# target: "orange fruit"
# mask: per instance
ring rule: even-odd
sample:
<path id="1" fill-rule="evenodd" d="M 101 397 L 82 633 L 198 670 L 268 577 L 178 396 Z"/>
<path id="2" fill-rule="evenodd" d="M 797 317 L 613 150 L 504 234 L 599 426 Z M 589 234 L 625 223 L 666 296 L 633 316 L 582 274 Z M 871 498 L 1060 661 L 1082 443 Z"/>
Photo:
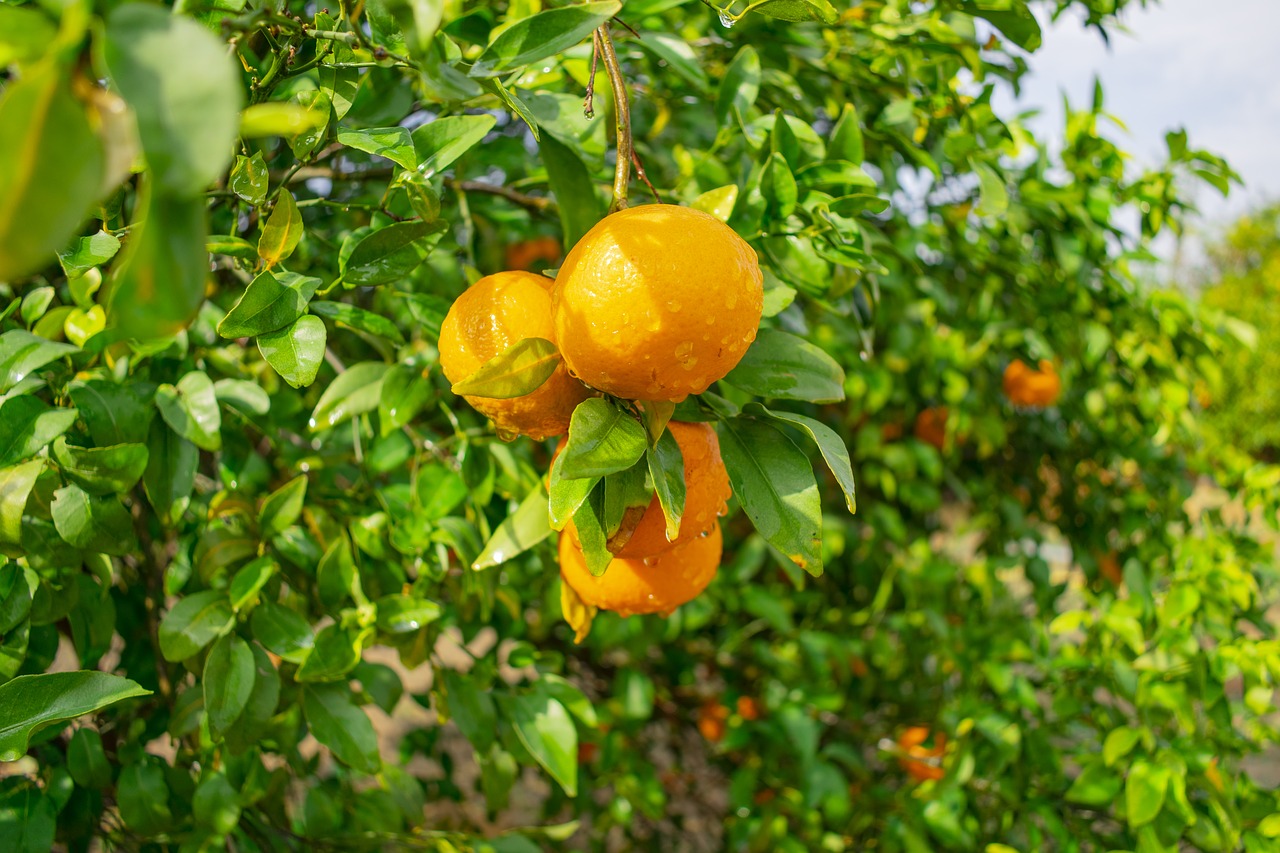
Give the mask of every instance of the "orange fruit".
<path id="1" fill-rule="evenodd" d="M 760 719 L 762 715 L 759 703 L 753 698 L 749 696 L 740 696 L 736 702 L 736 706 L 738 713 L 744 720 L 753 721 Z"/>
<path id="2" fill-rule="evenodd" d="M 588 571 L 584 556 L 577 542 L 577 536 L 571 524 L 560 536 L 559 555 L 562 578 L 578 595 L 585 604 L 625 616 L 655 613 L 667 615 L 702 592 L 716 575 L 722 551 L 722 540 L 718 522 L 707 536 L 699 536 L 657 556 L 644 559 L 613 558 L 603 575 L 594 576 Z"/>
<path id="3" fill-rule="evenodd" d="M 1007 366 L 1003 376 L 1003 389 L 1006 396 L 1016 405 L 1041 408 L 1053 405 L 1060 398 L 1062 387 L 1061 381 L 1052 362 L 1048 360 L 1040 360 L 1038 370 L 1030 367 L 1019 359 L 1016 359 Z"/>
<path id="4" fill-rule="evenodd" d="M 686 490 L 686 495 L 679 536 L 673 541 L 666 539 L 666 521 L 658 497 L 654 496 L 631 535 L 616 555 L 626 558 L 641 558 L 652 557 L 695 539 L 710 529 L 727 509 L 726 503 L 732 493 L 726 469 L 721 458 L 717 434 L 711 424 L 677 422 L 671 421 L 668 426 L 683 455 Z"/>
<path id="5" fill-rule="evenodd" d="M 486 362 L 523 338 L 538 337 L 554 341 L 551 315 L 550 278 L 526 272 L 508 270 L 482 278 L 461 294 L 453 304 L 442 323 L 439 340 L 440 364 L 452 384 L 466 379 Z M 589 395 L 588 389 L 569 376 L 562 363 L 545 383 L 527 395 L 511 399 L 500 399 L 469 396 L 465 398 L 475 409 L 491 419 L 501 435 L 523 434 L 539 440 L 566 432 L 574 407 Z"/>
<path id="6" fill-rule="evenodd" d="M 932 407 L 922 410 L 917 416 L 914 426 L 914 434 L 917 439 L 932 445 L 940 451 L 944 450 L 946 435 L 946 426 L 949 415 L 948 407 Z"/>
<path id="7" fill-rule="evenodd" d="M 907 754 L 898 758 L 899 765 L 911 776 L 918 781 L 939 780 L 945 776 L 944 768 L 940 766 L 940 759 L 945 754 L 946 736 L 941 733 L 934 735 L 927 727 L 915 726 L 905 730 L 897 741 L 899 748 Z M 933 746 L 924 746 L 932 738 Z"/>
<path id="8" fill-rule="evenodd" d="M 553 294 L 553 312 L 556 334 L 570 372 L 595 389 L 623 399 L 682 401 L 687 395 L 701 393 L 737 365 L 756 335 L 762 312 L 762 276 L 755 251 L 724 223 L 709 214 L 675 205 L 659 204 L 624 209 L 603 219 L 574 246 L 560 268 Z"/>
<path id="9" fill-rule="evenodd" d="M 512 270 L 528 270 L 537 272 L 554 267 L 561 258 L 561 243 L 556 238 L 548 236 L 540 236 L 509 245 L 506 250 L 506 265 Z"/>
<path id="10" fill-rule="evenodd" d="M 1112 551 L 1103 555 L 1097 559 L 1100 575 L 1113 584 L 1119 587 L 1123 582 L 1123 570 L 1118 556 L 1116 552 Z"/>
<path id="11" fill-rule="evenodd" d="M 729 715 L 729 709 L 713 700 L 699 707 L 697 719 L 697 726 L 701 734 L 712 743 L 719 743 L 724 737 L 726 730 L 726 721 Z"/>

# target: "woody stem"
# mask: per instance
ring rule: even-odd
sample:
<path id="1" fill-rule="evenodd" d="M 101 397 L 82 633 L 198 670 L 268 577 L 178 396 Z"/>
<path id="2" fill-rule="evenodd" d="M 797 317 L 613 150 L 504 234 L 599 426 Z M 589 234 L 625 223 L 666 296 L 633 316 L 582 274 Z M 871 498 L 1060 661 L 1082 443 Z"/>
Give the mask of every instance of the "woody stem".
<path id="1" fill-rule="evenodd" d="M 623 77 L 615 49 L 606 24 L 597 29 L 593 38 L 604 63 L 614 98 L 616 125 L 616 143 L 617 153 L 612 200 L 609 208 L 610 214 L 626 208 L 633 152 L 629 102 Z"/>

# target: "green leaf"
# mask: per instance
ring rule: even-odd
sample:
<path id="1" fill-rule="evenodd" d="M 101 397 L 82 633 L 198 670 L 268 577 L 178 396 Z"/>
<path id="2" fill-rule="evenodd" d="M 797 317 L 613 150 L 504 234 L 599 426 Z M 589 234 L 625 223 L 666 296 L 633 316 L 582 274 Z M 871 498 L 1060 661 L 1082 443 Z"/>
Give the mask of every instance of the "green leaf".
<path id="1" fill-rule="evenodd" d="M 1109 807 L 1121 790 L 1122 784 L 1120 777 L 1098 762 L 1086 766 L 1065 793 L 1064 798 L 1069 802 L 1096 807 Z"/>
<path id="2" fill-rule="evenodd" d="M 550 188 L 556 199 L 556 206 L 566 245 L 573 245 L 605 215 L 606 208 L 585 165 L 573 149 L 563 144 L 550 134 L 544 134 L 539 144 L 540 155 L 547 171 Z"/>
<path id="3" fill-rule="evenodd" d="M 761 191 L 767 202 L 767 215 L 775 221 L 783 221 L 794 212 L 798 198 L 798 188 L 793 174 L 785 158 L 779 152 L 773 152 L 766 162 L 761 178 Z"/>
<path id="4" fill-rule="evenodd" d="M 249 562 L 234 575 L 228 589 L 230 604 L 235 611 L 240 612 L 255 601 L 265 585 L 279 570 L 278 564 L 272 557 L 264 555 Z"/>
<path id="5" fill-rule="evenodd" d="M 248 286 L 218 326 L 218 334 L 225 338 L 248 338 L 286 327 L 306 313 L 307 303 L 320 285 L 320 279 L 302 276 L 277 278 L 265 269 Z"/>
<path id="6" fill-rule="evenodd" d="M 815 345 L 797 336 L 774 329 L 761 329 L 756 339 L 737 366 L 722 381 L 760 397 L 825 403 L 838 402 L 844 399 L 844 371 L 832 357 Z"/>
<path id="7" fill-rule="evenodd" d="M 256 340 L 260 352 L 265 360 L 291 387 L 298 388 L 308 386 L 314 381 L 324 357 L 327 335 L 324 323 L 320 318 L 304 314 L 291 325 L 276 331 L 259 335 Z"/>
<path id="8" fill-rule="evenodd" d="M 1007 211 L 1009 204 L 1009 199 L 1004 180 L 991 167 L 978 163 L 973 166 L 980 183 L 980 197 L 975 212 L 980 216 L 999 216 Z"/>
<path id="9" fill-rule="evenodd" d="M 43 57 L 57 34 L 57 27 L 39 8 L 2 5 L 0 9 L 0 67 L 31 62 Z"/>
<path id="10" fill-rule="evenodd" d="M 317 301 L 309 305 L 310 312 L 333 321 L 337 324 L 388 340 L 398 345 L 404 343 L 403 335 L 391 320 L 384 316 L 343 302 Z"/>
<path id="11" fill-rule="evenodd" d="M 836 432 L 824 424 L 810 417 L 789 412 L 770 410 L 759 404 L 753 403 L 745 406 L 745 411 L 752 414 L 761 414 L 773 420 L 798 427 L 808 434 L 817 447 L 845 497 L 847 507 L 851 513 L 856 512 L 855 486 L 850 457 L 844 442 Z"/>
<path id="12" fill-rule="evenodd" d="M 244 710 L 252 692 L 255 676 L 254 656 L 248 644 L 234 634 L 228 634 L 219 639 L 210 650 L 205 662 L 202 679 L 205 710 L 214 734 L 220 734 L 230 729 Z"/>
<path id="13" fill-rule="evenodd" d="M 267 197 L 269 175 L 267 166 L 261 152 L 256 152 L 250 157 L 237 155 L 228 180 L 228 188 L 239 198 L 256 207 L 264 205 Z"/>
<path id="14" fill-rule="evenodd" d="M 350 543 L 345 535 L 334 539 L 320 561 L 316 571 L 316 590 L 321 603 L 331 611 L 335 611 L 350 598 L 360 602 L 364 597 Z"/>
<path id="15" fill-rule="evenodd" d="M 864 140 L 861 125 L 854 104 L 846 103 L 832 130 L 826 153 L 828 160 L 845 161 L 855 165 L 861 164 L 865 158 Z"/>
<path id="16" fill-rule="evenodd" d="M 262 416 L 270 411 L 271 397 L 261 385 L 246 380 L 220 379 L 214 383 L 215 395 L 219 402 L 240 410 L 243 414 Z"/>
<path id="17" fill-rule="evenodd" d="M 710 83 L 697 54 L 688 41 L 672 34 L 646 32 L 644 38 L 639 41 L 640 45 L 652 53 L 659 59 L 666 62 L 670 68 L 693 85 L 698 91 L 705 92 L 710 88 Z"/>
<path id="18" fill-rule="evenodd" d="M 989 0 L 977 0 L 962 7 L 964 12 L 988 21 L 1003 32 L 1008 38 L 1025 51 L 1032 52 L 1038 50 L 1042 43 L 1042 31 L 1033 13 L 1027 6 L 1019 4 L 1001 4 L 993 3 Z"/>
<path id="19" fill-rule="evenodd" d="M 397 126 L 391 127 L 356 129 L 342 129 L 337 132 L 337 141 L 343 145 L 390 160 L 408 170 L 418 169 L 418 159 L 413 140 L 408 129 Z"/>
<path id="20" fill-rule="evenodd" d="M 419 171 L 429 177 L 444 171 L 460 157 L 481 141 L 496 124 L 495 116 L 487 115 L 468 115 L 439 118 L 422 125 L 412 132 L 412 141 L 420 164 Z"/>
<path id="21" fill-rule="evenodd" d="M 120 556 L 134 552 L 137 547 L 132 517 L 116 496 L 94 497 L 75 484 L 56 491 L 50 510 L 57 531 L 66 542 L 79 549 Z"/>
<path id="22" fill-rule="evenodd" d="M 497 729 L 497 717 L 493 695 L 478 683 L 479 679 L 447 668 L 439 670 L 445 688 L 444 699 L 448 714 L 471 744 L 479 751 L 485 750 L 494 743 Z"/>
<path id="23" fill-rule="evenodd" d="M 1125 781 L 1125 795 L 1126 817 L 1131 828 L 1136 828 L 1154 820 L 1163 807 L 1168 790 L 1171 772 L 1167 767 L 1140 760 L 1131 765 Z"/>
<path id="24" fill-rule="evenodd" d="M 442 220 L 434 222 L 411 221 L 394 223 L 369 234 L 358 243 L 343 266 L 343 281 L 346 287 L 368 286 L 398 282 L 408 277 L 426 258 L 441 238 L 448 225 Z"/>
<path id="25" fill-rule="evenodd" d="M 1115 765 L 1119 760 L 1132 751 L 1141 739 L 1141 734 L 1139 730 L 1127 727 L 1119 727 L 1108 733 L 1104 741 L 1102 753 L 1104 763 L 1109 767 Z"/>
<path id="26" fill-rule="evenodd" d="M 161 651 L 166 660 L 177 662 L 192 657 L 214 640 L 230 631 L 235 622 L 235 615 L 224 593 L 212 590 L 207 590 L 188 595 L 179 600 L 161 621 L 158 632 Z"/>
<path id="27" fill-rule="evenodd" d="M 53 408 L 36 398 L 29 396 L 12 397 L 0 404 L 0 467 L 6 467 L 34 455 L 68 430 L 77 418 L 77 410 Z"/>
<path id="28" fill-rule="evenodd" d="M 761 0 L 750 4 L 742 14 L 756 13 L 769 17 L 790 22 L 801 22 L 814 21 L 826 24 L 834 24 L 839 16 L 837 11 L 828 0 Z"/>
<path id="29" fill-rule="evenodd" d="M 265 602 L 254 609 L 251 618 L 251 628 L 255 638 L 267 649 L 288 662 L 297 663 L 303 660 L 314 645 L 314 636 L 306 620 L 293 610 L 270 602 Z"/>
<path id="30" fill-rule="evenodd" d="M 577 44 L 621 10 L 622 2 L 588 2 L 582 4 L 546 10 L 522 19 L 501 32 L 483 51 L 469 72 L 471 77 L 490 77 L 497 76 L 508 70 L 543 60 Z"/>
<path id="31" fill-rule="evenodd" d="M 321 629 L 316 636 L 314 646 L 303 661 L 295 676 L 295 680 L 302 682 L 328 682 L 343 678 L 359 663 L 365 642 L 373 631 L 370 629 L 359 631 L 333 623 Z"/>
<path id="32" fill-rule="evenodd" d="M 548 522 L 547 503 L 547 494 L 540 483 L 537 487 L 529 493 L 516 510 L 507 516 L 494 532 L 472 565 L 473 570 L 481 570 L 498 565 L 531 548 L 551 535 L 553 531 Z"/>
<path id="33" fill-rule="evenodd" d="M 664 431 L 656 443 L 646 449 L 647 469 L 666 522 L 665 534 L 668 541 L 674 542 L 678 536 L 686 498 L 686 483 L 682 453 L 673 435 L 668 431 Z"/>
<path id="34" fill-rule="evenodd" d="M 562 476 L 569 478 L 597 477 L 628 469 L 643 456 L 647 445 L 646 431 L 639 422 L 616 406 L 601 398 L 591 398 L 578 405 L 572 415 L 567 444 L 562 454 Z"/>
<path id="35" fill-rule="evenodd" d="M 45 464 L 41 457 L 20 465 L 0 469 L 0 553 L 10 552 L 13 546 L 20 545 L 22 538 L 22 519 L 27 500 L 38 476 Z"/>
<path id="36" fill-rule="evenodd" d="M 23 323 L 29 327 L 43 316 L 56 296 L 56 290 L 49 285 L 30 289 L 23 298 L 19 312 Z"/>
<path id="37" fill-rule="evenodd" d="M 146 469 L 149 457 L 147 446 L 139 443 L 122 444 L 101 448 L 83 448 L 67 444 L 64 438 L 60 438 L 53 444 L 52 455 L 65 476 L 90 494 L 98 495 L 119 494 L 127 492 L 141 479 Z"/>
<path id="38" fill-rule="evenodd" d="M 384 376 L 378 409 L 381 435 L 385 437 L 409 424 L 435 396 L 435 390 L 429 379 L 429 368 L 420 368 L 411 364 L 402 363 L 391 366 Z"/>
<path id="39" fill-rule="evenodd" d="M 58 253 L 58 258 L 67 277 L 73 279 L 83 276 L 91 269 L 98 267 L 115 257 L 121 247 L 120 240 L 112 234 L 104 231 L 100 231 L 88 237 L 77 237 Z"/>
<path id="40" fill-rule="evenodd" d="M 442 612 L 440 605 L 431 601 L 406 595 L 397 594 L 382 598 L 377 603 L 377 626 L 380 631 L 391 634 L 401 634 L 414 632 L 439 618 Z"/>
<path id="41" fill-rule="evenodd" d="M 6 165 L 0 172 L 0 280 L 13 281 L 32 273 L 53 260 L 54 254 L 71 240 L 98 195 L 104 174 L 104 148 L 93 132 L 84 106 L 76 99 L 60 65 L 51 61 L 29 68 L 15 80 L 10 80 L 0 98 L 0 161 Z"/>
<path id="42" fill-rule="evenodd" d="M 188 198 L 143 191 L 135 219 L 135 227 L 122 257 L 113 268 L 114 281 L 107 310 L 109 322 L 126 335 L 142 341 L 173 336 L 192 320 L 204 298 L 209 259 L 206 244 L 207 227 L 203 197 Z"/>
<path id="43" fill-rule="evenodd" d="M 751 418 L 736 417 L 723 422 L 720 436 L 722 453 L 734 493 L 746 513 L 762 536 L 788 559 L 815 576 L 822 572 L 821 539 L 821 500 L 808 458 L 788 437 L 767 423 Z"/>
<path id="44" fill-rule="evenodd" d="M 559 783 L 569 797 L 577 796 L 577 732 L 571 717 L 562 704 L 542 691 L 530 693 L 500 698 L 500 705 L 504 714 L 509 720 L 520 742 L 540 765 Z"/>
<path id="45" fill-rule="evenodd" d="M 173 819 L 169 804 L 170 793 L 164 772 L 153 758 L 146 763 L 131 764 L 123 768 L 118 779 L 116 792 L 120 815 L 126 826 L 135 832 L 150 835 L 163 832 Z"/>
<path id="46" fill-rule="evenodd" d="M 337 760 L 357 770 L 370 773 L 375 772 L 380 765 L 376 735 L 368 716 L 352 702 L 350 690 L 345 685 L 311 684 L 303 686 L 303 707 L 308 727 L 319 743 L 329 748 Z"/>
<path id="47" fill-rule="evenodd" d="M 224 735 L 227 746 L 233 754 L 243 753 L 259 744 L 266 732 L 278 706 L 281 689 L 281 679 L 266 651 L 254 642 L 250 646 L 254 661 L 254 671 L 253 687 L 242 713 L 236 723 Z"/>
<path id="48" fill-rule="evenodd" d="M 510 399 L 524 396 L 538 389 L 548 380 L 562 362 L 559 351 L 551 341 L 540 338 L 523 338 L 484 363 L 475 373 L 452 385 L 453 394 L 498 399 Z"/>
<path id="49" fill-rule="evenodd" d="M 291 102 L 268 102 L 251 105 L 243 110 L 240 116 L 240 135 L 247 139 L 272 136 L 295 137 L 326 128 L 328 121 L 328 102 L 321 98 L 310 104 Z"/>
<path id="50" fill-rule="evenodd" d="M 197 825 L 208 830 L 215 835 L 226 836 L 236 829 L 241 817 L 241 808 L 239 794 L 231 784 L 224 773 L 220 772 L 205 776 L 195 790 L 192 799 L 192 812 Z"/>
<path id="51" fill-rule="evenodd" d="M 258 253 L 266 268 L 272 267 L 291 255 L 300 242 L 304 230 L 301 214 L 292 195 L 287 189 L 282 189 L 278 196 L 276 204 L 264 226 L 258 244 Z"/>
<path id="52" fill-rule="evenodd" d="M 700 194 L 691 204 L 693 208 L 710 214 L 723 222 L 727 222 L 732 215 L 740 191 L 736 184 L 730 184 Z"/>
<path id="53" fill-rule="evenodd" d="M 551 468 L 549 490 L 549 522 L 553 530 L 563 530 L 602 478 L 596 477 L 570 479 L 563 475 L 563 452 L 555 457 Z"/>
<path id="54" fill-rule="evenodd" d="M 320 397 L 310 419 L 310 428 L 314 431 L 328 429 L 359 415 L 372 411 L 378 407 L 381 395 L 381 384 L 389 366 L 382 362 L 363 362 L 351 366 L 345 371 L 337 376 Z"/>
<path id="55" fill-rule="evenodd" d="M 307 475 L 301 474 L 265 498 L 259 512 L 258 520 L 264 539 L 274 536 L 293 524 L 299 517 L 303 509 L 308 482 Z"/>
<path id="56" fill-rule="evenodd" d="M 22 330 L 12 330 L 0 335 L 0 393 L 7 392 L 18 383 L 49 363 L 78 350 L 72 345 L 50 341 Z"/>
<path id="57" fill-rule="evenodd" d="M 606 482 L 598 481 L 591 491 L 573 514 L 575 528 L 588 571 L 597 577 L 603 574 L 612 561 L 613 555 L 608 549 L 608 538 L 606 512 Z"/>
<path id="58" fill-rule="evenodd" d="M 715 114 L 718 125 L 723 127 L 731 117 L 740 124 L 745 124 L 748 112 L 758 97 L 762 73 L 761 65 L 758 53 L 751 45 L 745 45 L 740 50 L 726 71 L 720 87 L 715 106 Z"/>
<path id="59" fill-rule="evenodd" d="M 163 418 L 176 433 L 201 448 L 210 451 L 221 450 L 221 416 L 212 382 L 206 373 L 193 371 L 184 375 L 176 385 L 162 385 L 156 392 L 156 404 Z"/>
<path id="60" fill-rule="evenodd" d="M 238 131 L 242 88 L 240 74 L 222 42 L 194 20 L 160 7 L 131 2 L 115 8 L 108 14 L 102 54 L 111 77 L 136 114 L 139 135 L 153 179 L 159 189 L 191 197 L 201 192 L 220 177 L 230 161 Z"/>
<path id="61" fill-rule="evenodd" d="M 25 754 L 30 737 L 41 729 L 85 715 L 132 697 L 151 695 L 149 691 L 128 679 L 97 671 L 74 671 L 19 676 L 0 686 L 0 761 L 13 761 Z"/>
<path id="62" fill-rule="evenodd" d="M 110 787 L 112 780 L 112 770 L 105 753 L 101 736 L 96 730 L 88 727 L 81 727 L 74 732 L 68 743 L 67 752 L 67 765 L 72 778 L 79 787 L 102 791 Z"/>
<path id="63" fill-rule="evenodd" d="M 160 419 L 152 424 L 147 442 L 148 462 L 143 477 L 143 485 L 147 498 L 163 524 L 174 525 L 186 510 L 192 490 L 199 461 L 199 450 L 193 443 L 176 434 Z"/>

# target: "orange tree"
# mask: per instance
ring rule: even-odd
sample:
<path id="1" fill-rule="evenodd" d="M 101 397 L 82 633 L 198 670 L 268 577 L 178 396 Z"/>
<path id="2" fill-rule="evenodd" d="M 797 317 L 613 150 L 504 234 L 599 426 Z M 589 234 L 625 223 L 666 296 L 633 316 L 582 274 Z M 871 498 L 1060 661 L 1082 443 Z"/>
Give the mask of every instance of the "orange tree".
<path id="1" fill-rule="evenodd" d="M 1180 295 L 1142 285 L 1134 272 L 1154 234 L 1181 226 L 1188 180 L 1227 190 L 1235 177 L 1222 161 L 1171 132 L 1165 165 L 1134 173 L 1107 134 L 1103 98 L 1068 111 L 1062 144 L 1045 142 L 990 104 L 997 86 L 1018 86 L 1041 42 L 1039 14 L 1078 14 L 1105 36 L 1126 0 L 865 0 L 506 2 L 379 0 L 327 8 L 236 0 L 176 4 L 0 1 L 0 838 L 3 850 L 581 849 L 1265 851 L 1278 845 L 1277 798 L 1258 771 L 1276 739 L 1273 522 L 1280 474 L 1201 429 L 1199 382 L 1212 394 L 1231 341 Z M 716 430 L 685 478 L 685 449 L 670 421 Z M 726 504 L 693 474 L 722 465 L 734 495 Z M 644 524 L 644 553 L 612 560 Z M 549 277 L 485 279 L 530 266 Z M 540 398 L 557 410 L 513 420 Z"/>

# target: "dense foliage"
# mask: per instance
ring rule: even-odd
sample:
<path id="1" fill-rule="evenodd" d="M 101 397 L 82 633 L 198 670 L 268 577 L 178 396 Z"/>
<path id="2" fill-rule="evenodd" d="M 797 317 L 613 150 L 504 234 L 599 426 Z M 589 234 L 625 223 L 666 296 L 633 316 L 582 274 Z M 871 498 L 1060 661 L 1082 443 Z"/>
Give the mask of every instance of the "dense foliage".
<path id="1" fill-rule="evenodd" d="M 1173 131 L 1165 166 L 1135 174 L 1105 128 L 1104 100 L 1070 108 L 1061 145 L 992 110 L 991 94 L 1025 75 L 1043 36 L 1032 10 L 1080 16 L 1106 36 L 1125 0 L 762 1 L 718 10 L 690 0 L 595 2 L 376 0 L 333 8 L 236 0 L 164 6 L 87 0 L 1 3 L 0 13 L 0 497 L 0 761 L 0 849 L 180 849 L 555 849 L 1268 851 L 1280 844 L 1277 795 L 1251 759 L 1274 748 L 1276 563 L 1271 536 L 1280 474 L 1202 429 L 1202 395 L 1231 394 L 1218 365 L 1239 344 L 1181 295 L 1138 284 L 1149 238 L 1182 222 L 1190 180 L 1229 190 L 1230 168 Z M 733 489 L 719 579 L 669 618 L 592 615 L 561 590 L 544 489 L 554 443 L 504 442 L 442 379 L 435 345 L 448 304 L 480 275 L 512 267 L 548 269 L 604 214 L 628 143 L 660 199 L 713 212 L 753 245 L 765 270 L 765 321 L 742 366 L 675 416 L 716 422 Z M 1015 406 L 1005 376 L 1016 360 L 1056 375 L 1058 392 Z M 630 115 L 618 113 L 611 72 L 631 90 Z M 620 419 L 630 411 L 598 398 L 581 405 Z M 842 441 L 859 491 L 854 510 Z"/>

